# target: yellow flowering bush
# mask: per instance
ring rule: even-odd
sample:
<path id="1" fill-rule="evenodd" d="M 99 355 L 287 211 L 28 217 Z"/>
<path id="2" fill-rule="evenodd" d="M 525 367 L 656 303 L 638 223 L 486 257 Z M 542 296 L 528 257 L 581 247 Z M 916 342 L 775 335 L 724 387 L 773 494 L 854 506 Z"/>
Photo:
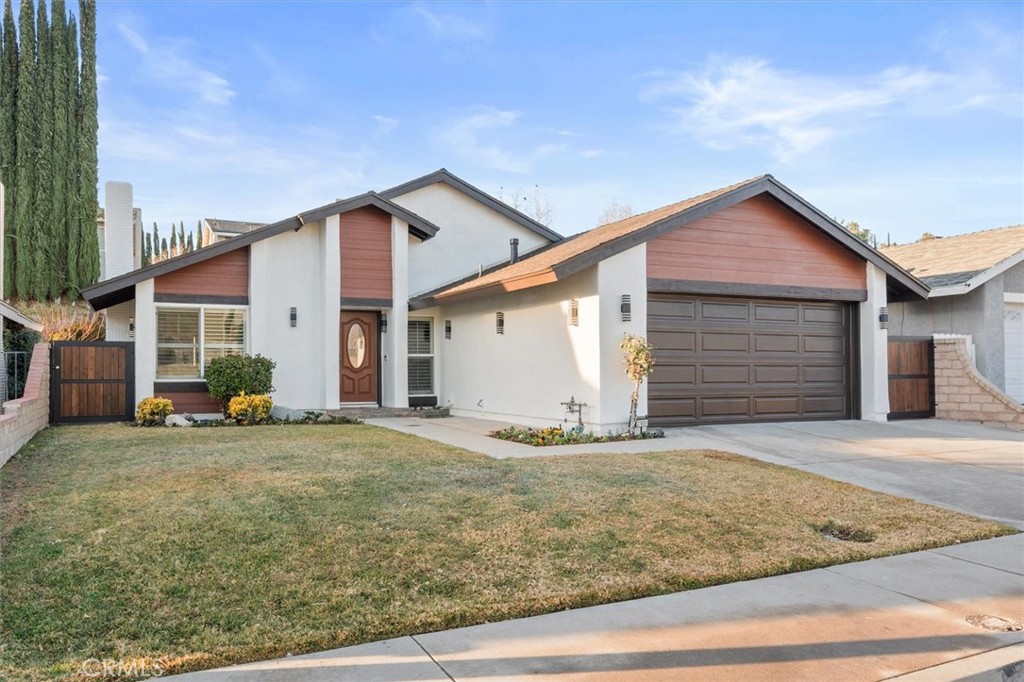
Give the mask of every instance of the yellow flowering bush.
<path id="1" fill-rule="evenodd" d="M 272 400 L 268 394 L 250 395 L 243 393 L 230 399 L 228 406 L 228 415 L 238 423 L 244 425 L 260 424 L 269 421 L 273 404 Z"/>
<path id="2" fill-rule="evenodd" d="M 140 426 L 163 426 L 167 417 L 174 412 L 172 400 L 161 397 L 149 397 L 140 402 L 137 409 L 135 423 Z"/>

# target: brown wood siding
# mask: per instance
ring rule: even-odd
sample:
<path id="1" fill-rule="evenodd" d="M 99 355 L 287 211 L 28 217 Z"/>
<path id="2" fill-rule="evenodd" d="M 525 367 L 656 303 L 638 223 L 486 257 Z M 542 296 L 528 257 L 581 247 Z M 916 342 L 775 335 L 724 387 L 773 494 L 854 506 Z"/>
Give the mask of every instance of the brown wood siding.
<path id="1" fill-rule="evenodd" d="M 656 279 L 739 283 L 743 284 L 866 290 L 866 269 L 863 260 L 768 196 L 759 196 L 744 201 L 656 238 L 647 243 L 648 278 Z"/>
<path id="2" fill-rule="evenodd" d="M 393 294 L 392 271 L 391 216 L 375 207 L 364 207 L 340 215 L 340 248 L 341 298 L 391 299 Z"/>
<path id="3" fill-rule="evenodd" d="M 66 423 L 92 421 L 114 421 L 131 419 L 133 415 L 133 379 L 131 365 L 134 361 L 133 344 L 121 342 L 55 342 L 52 352 L 53 363 L 51 369 L 51 416 L 54 423 Z"/>
<path id="4" fill-rule="evenodd" d="M 180 415 L 189 414 L 221 413 L 221 405 L 204 391 L 197 391 L 193 390 L 181 392 L 163 390 L 156 393 L 158 397 L 162 397 L 172 400 L 174 413 Z"/>
<path id="5" fill-rule="evenodd" d="M 249 247 L 243 247 L 216 257 L 155 278 L 155 294 L 231 297 L 249 297 L 249 276 L 250 258 Z"/>
<path id="6" fill-rule="evenodd" d="M 888 337 L 888 387 L 890 407 L 889 419 L 930 417 L 935 415 L 934 384 L 934 346 L 931 338 L 897 337 Z"/>

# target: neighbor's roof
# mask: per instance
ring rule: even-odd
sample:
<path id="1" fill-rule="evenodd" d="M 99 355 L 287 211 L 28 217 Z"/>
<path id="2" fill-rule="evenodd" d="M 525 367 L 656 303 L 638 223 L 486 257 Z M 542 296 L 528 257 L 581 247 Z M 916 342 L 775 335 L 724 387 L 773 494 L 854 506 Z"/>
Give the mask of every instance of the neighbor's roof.
<path id="1" fill-rule="evenodd" d="M 204 224 L 208 225 L 212 231 L 223 233 L 237 234 L 241 234 L 250 232 L 264 226 L 265 223 L 242 221 L 227 220 L 216 218 L 203 218 Z"/>
<path id="2" fill-rule="evenodd" d="M 611 256 L 739 202 L 761 194 L 767 194 L 775 198 L 852 251 L 879 266 L 888 275 L 890 288 L 899 293 L 923 298 L 927 296 L 927 287 L 837 223 L 826 216 L 769 175 L 763 175 L 616 222 L 603 225 L 527 255 L 523 260 L 423 295 L 414 302 L 415 307 L 426 307 L 450 299 L 523 289 L 563 279 Z"/>
<path id="3" fill-rule="evenodd" d="M 38 322 L 26 316 L 9 304 L 0 299 L 0 318 L 4 318 L 24 327 L 38 332 L 42 332 L 42 325 Z"/>
<path id="4" fill-rule="evenodd" d="M 316 208 L 237 236 L 100 282 L 83 290 L 82 295 L 96 311 L 134 298 L 134 286 L 138 283 L 215 257 L 291 230 L 298 231 L 307 223 L 315 222 L 337 214 L 368 206 L 374 206 L 408 223 L 410 233 L 423 240 L 431 238 L 440 230 L 437 226 L 418 215 L 382 197 L 374 192 L 369 192 Z"/>
<path id="5" fill-rule="evenodd" d="M 445 184 L 459 191 L 526 228 L 552 242 L 562 241 L 563 237 L 546 226 L 449 172 L 446 168 L 442 168 L 436 171 L 380 192 L 381 196 L 391 200 L 422 188 L 438 183 Z"/>
<path id="6" fill-rule="evenodd" d="M 929 239 L 910 244 L 883 248 L 883 253 L 933 288 L 967 284 L 989 270 L 1008 263 L 1012 265 L 1014 259 L 1024 252 L 1024 224 L 1010 227 L 991 229 L 955 236 Z"/>

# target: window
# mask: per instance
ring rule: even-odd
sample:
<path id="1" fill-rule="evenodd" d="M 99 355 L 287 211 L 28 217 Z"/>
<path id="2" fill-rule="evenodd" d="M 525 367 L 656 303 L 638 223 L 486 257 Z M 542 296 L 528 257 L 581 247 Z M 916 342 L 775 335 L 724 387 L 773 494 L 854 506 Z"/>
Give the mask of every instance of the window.
<path id="1" fill-rule="evenodd" d="M 157 309 L 157 379 L 199 379 L 213 358 L 245 354 L 245 309 L 213 307 L 162 307 Z"/>
<path id="2" fill-rule="evenodd" d="M 408 323 L 408 386 L 410 395 L 434 395 L 433 376 L 433 365 L 434 357 L 433 353 L 432 320 L 428 318 L 410 319 Z"/>

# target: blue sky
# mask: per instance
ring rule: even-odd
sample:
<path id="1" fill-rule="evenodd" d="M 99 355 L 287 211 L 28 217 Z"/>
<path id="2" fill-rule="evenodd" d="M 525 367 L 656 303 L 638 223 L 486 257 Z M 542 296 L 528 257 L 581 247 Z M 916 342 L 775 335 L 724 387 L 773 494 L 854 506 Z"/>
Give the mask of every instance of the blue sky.
<path id="1" fill-rule="evenodd" d="M 854 221 L 898 242 L 912 241 L 926 231 L 945 235 L 1024 222 L 1024 3 L 477 3 L 177 2 L 100 2 L 98 9 L 98 62 L 100 73 L 100 178 L 131 181 L 147 225 L 208 217 L 273 221 L 338 198 L 393 185 L 443 166 L 490 193 L 540 192 L 552 205 L 552 228 L 568 235 L 593 226 L 611 201 L 642 211 L 768 172 L 830 215 Z"/>

